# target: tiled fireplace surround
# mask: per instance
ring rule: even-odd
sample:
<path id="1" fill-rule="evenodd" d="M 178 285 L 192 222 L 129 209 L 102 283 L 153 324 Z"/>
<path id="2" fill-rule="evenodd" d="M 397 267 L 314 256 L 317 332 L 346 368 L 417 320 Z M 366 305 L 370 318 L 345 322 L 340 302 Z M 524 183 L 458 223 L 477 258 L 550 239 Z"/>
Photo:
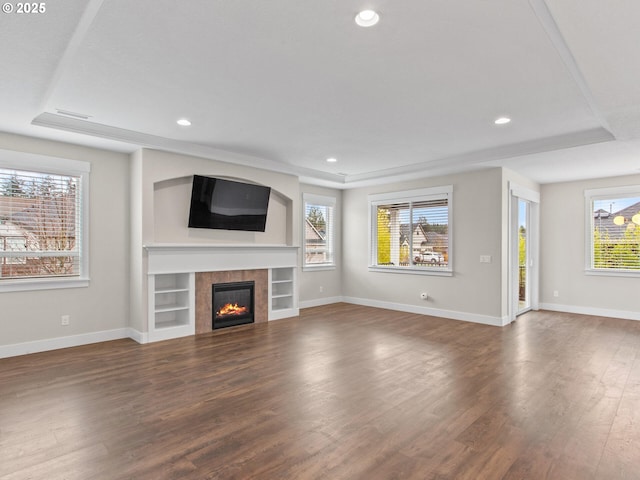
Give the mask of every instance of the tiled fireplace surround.
<path id="1" fill-rule="evenodd" d="M 199 272 L 195 274 L 195 334 L 206 333 L 212 331 L 212 285 L 232 282 L 255 281 L 254 294 L 255 296 L 254 323 L 268 322 L 268 269 L 259 269 L 257 270 L 241 270 L 210 272 Z"/>

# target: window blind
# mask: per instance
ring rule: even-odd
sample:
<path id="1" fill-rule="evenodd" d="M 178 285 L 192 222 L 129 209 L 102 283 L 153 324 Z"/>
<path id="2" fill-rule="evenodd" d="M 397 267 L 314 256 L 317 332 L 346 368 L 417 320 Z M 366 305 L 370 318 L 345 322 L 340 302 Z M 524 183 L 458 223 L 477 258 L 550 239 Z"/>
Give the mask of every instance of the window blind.
<path id="1" fill-rule="evenodd" d="M 450 188 L 444 187 L 437 189 L 426 189 L 418 191 L 403 192 L 375 195 L 371 197 L 372 207 L 372 228 L 373 236 L 371 244 L 374 248 L 372 255 L 372 266 L 416 270 L 436 270 L 447 271 L 450 267 L 450 213 L 451 209 Z"/>
<path id="2" fill-rule="evenodd" d="M 640 271 L 640 195 L 636 196 L 592 199 L 590 203 L 591 211 L 591 230 L 589 234 L 591 242 L 591 269 L 619 271 L 623 270 Z"/>
<path id="3" fill-rule="evenodd" d="M 323 266 L 334 265 L 335 261 L 335 239 L 334 216 L 335 200 L 330 198 L 325 199 L 318 196 L 305 196 L 304 207 L 304 266 Z"/>
<path id="4" fill-rule="evenodd" d="M 0 280 L 10 279 L 71 276 L 80 275 L 81 221 L 81 177 L 11 169 L 0 169 Z"/>

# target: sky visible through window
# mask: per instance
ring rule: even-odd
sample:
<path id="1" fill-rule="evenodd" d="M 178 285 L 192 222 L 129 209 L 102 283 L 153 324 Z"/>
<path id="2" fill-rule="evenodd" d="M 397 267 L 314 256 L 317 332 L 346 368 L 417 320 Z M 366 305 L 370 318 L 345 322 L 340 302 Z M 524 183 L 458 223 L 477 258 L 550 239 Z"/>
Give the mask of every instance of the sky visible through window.
<path id="1" fill-rule="evenodd" d="M 640 202 L 640 195 L 635 197 L 617 198 L 612 199 L 594 200 L 593 205 L 594 205 L 593 210 L 596 211 L 600 209 L 610 213 L 615 213 L 628 207 L 639 202 Z"/>
<path id="2" fill-rule="evenodd" d="M 519 227 L 526 227 L 527 217 L 526 219 L 527 206 L 527 202 L 522 200 L 519 200 L 518 204 L 519 214 L 518 216 L 519 220 Z"/>

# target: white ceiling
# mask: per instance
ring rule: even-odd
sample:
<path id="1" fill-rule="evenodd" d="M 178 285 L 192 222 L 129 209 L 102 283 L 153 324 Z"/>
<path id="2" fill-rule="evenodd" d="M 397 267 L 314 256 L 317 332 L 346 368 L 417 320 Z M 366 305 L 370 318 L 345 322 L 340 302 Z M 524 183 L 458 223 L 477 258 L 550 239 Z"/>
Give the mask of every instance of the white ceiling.
<path id="1" fill-rule="evenodd" d="M 0 14 L 0 130 L 123 151 L 133 151 L 142 146 L 214 158 L 300 175 L 304 180 L 342 188 L 402 178 L 413 178 L 499 165 L 510 168 L 540 183 L 640 173 L 640 3 L 636 0 L 479 0 L 457 1 L 427 0 L 279 0 L 273 3 L 260 0 L 67 0 L 47 2 L 45 14 Z M 378 10 L 382 21 L 373 28 L 358 28 L 352 19 L 364 7 Z M 505 114 L 514 120 L 506 126 L 495 126 L 492 120 Z M 188 117 L 194 124 L 186 129 L 175 124 L 179 117 Z M 58 113 L 62 110 L 89 115 L 86 120 Z M 339 161 L 330 165 L 325 158 L 336 157 Z"/>

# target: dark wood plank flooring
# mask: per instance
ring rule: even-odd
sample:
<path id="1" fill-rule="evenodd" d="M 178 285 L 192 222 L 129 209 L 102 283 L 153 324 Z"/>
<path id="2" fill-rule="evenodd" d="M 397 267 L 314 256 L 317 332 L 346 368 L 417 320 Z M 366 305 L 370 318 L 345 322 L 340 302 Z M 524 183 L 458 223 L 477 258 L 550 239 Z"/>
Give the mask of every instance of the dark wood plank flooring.
<path id="1" fill-rule="evenodd" d="M 223 479 L 640 479 L 640 322 L 548 312 L 529 312 L 511 326 L 500 328 L 345 304 L 305 309 L 300 318 L 242 327 L 148 345 L 123 340 L 0 360 L 0 479 L 94 480 Z"/>

